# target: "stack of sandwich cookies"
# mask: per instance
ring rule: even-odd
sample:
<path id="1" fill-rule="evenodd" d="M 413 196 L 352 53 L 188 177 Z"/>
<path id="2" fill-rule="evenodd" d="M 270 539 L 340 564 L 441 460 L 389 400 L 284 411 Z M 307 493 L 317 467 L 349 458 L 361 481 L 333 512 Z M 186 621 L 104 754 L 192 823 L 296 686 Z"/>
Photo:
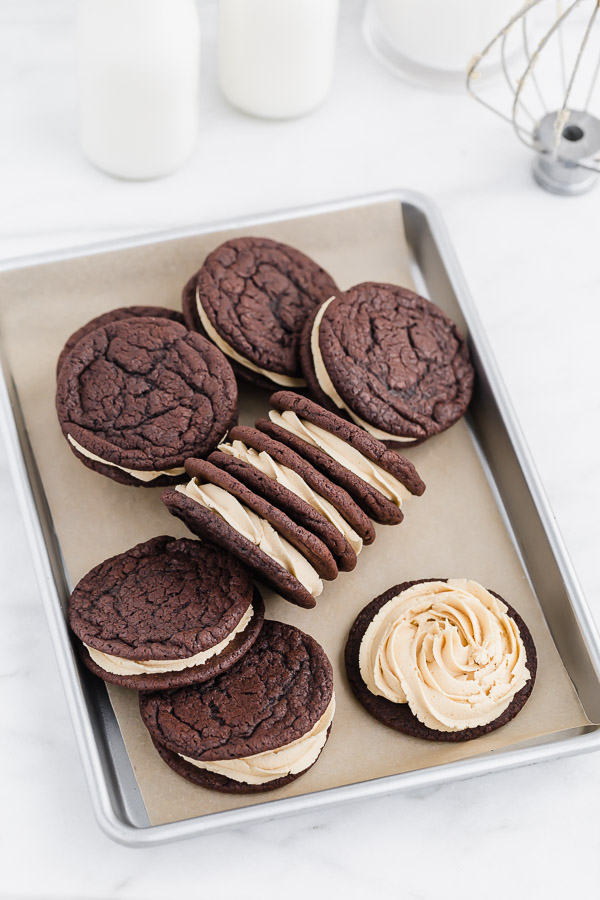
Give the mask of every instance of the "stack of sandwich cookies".
<path id="1" fill-rule="evenodd" d="M 356 425 L 345 420 L 301 396 L 287 391 L 280 391 L 271 396 L 271 403 L 276 409 L 270 412 L 268 420 L 258 420 L 256 428 L 290 447 L 332 481 L 346 490 L 367 515 L 377 522 L 384 524 L 396 524 L 402 521 L 402 501 L 411 494 L 420 496 L 426 488 L 411 462 L 393 451 L 387 450 L 384 444 Z"/>
<path id="2" fill-rule="evenodd" d="M 181 776 L 204 787 L 225 792 L 245 794 L 277 789 L 304 774 L 317 760 L 327 740 L 335 710 L 332 667 L 322 647 L 312 638 L 293 626 L 266 620 L 255 644 L 236 665 L 210 682 L 172 691 L 140 694 L 140 712 L 156 748 L 165 762 Z"/>
<path id="3" fill-rule="evenodd" d="M 239 562 L 224 551 L 196 541 L 160 536 L 145 542 L 96 566 L 77 585 L 70 598 L 68 616 L 71 629 L 81 642 L 81 656 L 86 666 L 104 681 L 139 690 L 162 690 L 206 681 L 229 669 L 246 653 L 256 640 L 263 624 L 264 608 L 260 594 L 253 587 L 249 574 Z"/>
<path id="4" fill-rule="evenodd" d="M 474 375 L 467 346 L 456 326 L 439 307 L 409 290 L 395 285 L 367 282 L 331 297 L 311 315 L 302 333 L 300 354 L 304 375 L 311 394 L 325 407 L 348 417 L 375 437 L 391 446 L 420 442 L 446 429 L 464 414 L 471 397 Z"/>
<path id="5" fill-rule="evenodd" d="M 244 237 L 227 241 L 209 254 L 200 270 L 186 284 L 183 291 L 183 311 L 188 327 L 205 335 L 227 355 L 237 375 L 258 386 L 272 390 L 273 386 L 296 387 L 304 385 L 299 356 L 299 338 L 307 317 L 322 303 L 336 292 L 337 288 L 331 277 L 311 259 L 288 245 L 264 238 Z"/>
<path id="6" fill-rule="evenodd" d="M 96 317 L 88 322 L 76 331 L 68 338 L 57 362 L 57 378 L 64 361 L 79 340 L 98 328 L 115 321 L 123 319 L 146 317 L 165 318 L 185 325 L 185 321 L 181 312 L 161 307 L 151 306 L 131 306 L 114 309 Z"/>
<path id="7" fill-rule="evenodd" d="M 282 510 L 251 490 L 226 471 L 204 460 L 187 459 L 186 470 L 191 479 L 187 485 L 179 485 L 162 493 L 162 499 L 171 513 L 182 520 L 193 533 L 210 542 L 225 548 L 255 572 L 257 576 L 294 604 L 311 609 L 323 589 L 322 578 L 330 580 L 337 576 L 338 568 L 330 550 L 317 536 L 292 520 Z"/>
<path id="8" fill-rule="evenodd" d="M 84 335 L 64 358 L 58 374 L 56 404 L 60 425 L 72 451 L 86 466 L 123 484 L 139 486 L 164 486 L 181 480 L 184 475 L 184 460 L 190 456 L 205 456 L 214 449 L 237 418 L 237 386 L 233 372 L 224 355 L 206 339 L 169 319 L 144 316 L 111 321 Z"/>
<path id="9" fill-rule="evenodd" d="M 227 439 L 208 460 L 227 471 L 251 489 L 283 510 L 296 522 L 311 531 L 329 547 L 341 571 L 352 571 L 364 543 L 371 543 L 374 538 L 374 528 L 369 518 L 343 489 L 333 483 L 290 448 L 254 428 L 237 426 L 229 432 Z"/>
<path id="10" fill-rule="evenodd" d="M 536 650 L 531 633 L 518 613 L 497 594 L 472 581 L 461 579 L 427 579 L 394 586 L 365 607 L 352 625 L 345 651 L 346 672 L 354 694 L 366 710 L 385 725 L 412 736 L 429 740 L 457 742 L 479 737 L 507 724 L 522 708 L 532 692 L 537 668 Z"/>

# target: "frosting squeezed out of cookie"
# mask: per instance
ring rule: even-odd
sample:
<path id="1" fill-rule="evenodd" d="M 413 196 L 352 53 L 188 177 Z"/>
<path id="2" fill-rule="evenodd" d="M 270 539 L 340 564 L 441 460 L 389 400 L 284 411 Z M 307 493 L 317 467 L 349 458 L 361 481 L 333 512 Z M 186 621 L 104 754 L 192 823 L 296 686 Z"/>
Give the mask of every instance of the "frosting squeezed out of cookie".
<path id="1" fill-rule="evenodd" d="M 335 297 L 331 297 L 320 308 L 315 318 L 311 332 L 311 351 L 316 378 L 321 389 L 335 404 L 338 408 L 347 412 L 354 422 L 376 438 L 383 441 L 390 440 L 397 442 L 415 442 L 415 437 L 402 436 L 387 432 L 372 425 L 360 417 L 346 404 L 337 391 L 330 377 L 325 365 L 320 348 L 319 339 L 319 330 L 324 314 Z"/>
<path id="2" fill-rule="evenodd" d="M 197 291 L 196 296 L 196 307 L 203 328 L 210 340 L 227 356 L 246 368 L 264 376 L 278 385 L 289 387 L 303 387 L 306 383 L 303 378 L 293 377 L 267 370 L 258 366 L 240 354 L 229 343 L 225 341 L 213 326 L 203 307 Z"/>
<path id="3" fill-rule="evenodd" d="M 204 664 L 210 659 L 223 652 L 233 639 L 247 627 L 254 613 L 252 603 L 231 633 L 222 641 L 212 647 L 186 658 L 171 660 L 149 660 L 137 661 L 107 654 L 95 649 L 84 643 L 93 661 L 103 669 L 111 674 L 124 676 L 146 674 L 156 674 L 183 671 L 188 668 Z"/>
<path id="4" fill-rule="evenodd" d="M 332 698 L 325 712 L 309 732 L 292 742 L 276 749 L 237 759 L 206 762 L 195 760 L 181 754 L 182 758 L 193 765 L 236 781 L 251 784 L 263 784 L 293 774 L 298 774 L 309 768 L 317 759 L 327 739 L 327 733 L 335 714 L 335 694 Z"/>
<path id="5" fill-rule="evenodd" d="M 79 453 L 94 461 L 119 469 L 144 482 L 149 482 L 163 475 L 172 476 L 178 476 L 185 473 L 184 467 L 178 467 L 170 469 L 151 471 L 129 469 L 106 460 L 94 454 L 80 445 L 69 433 L 66 438 Z"/>
<path id="6" fill-rule="evenodd" d="M 371 693 L 395 703 L 408 703 L 413 716 L 429 728 L 440 731 L 458 731 L 487 724 L 498 718 L 529 679 L 525 649 L 516 623 L 507 613 L 507 606 L 476 582 L 462 579 L 415 584 L 386 603 L 374 617 L 365 632 L 359 649 L 359 666 L 362 679 Z"/>
<path id="7" fill-rule="evenodd" d="M 219 446 L 219 450 L 251 465 L 298 496 L 323 515 L 346 539 L 357 555 L 363 547 L 363 541 L 341 514 L 329 501 L 311 488 L 297 472 L 273 459 L 268 453 L 250 448 L 240 440 L 235 440 L 231 443 L 224 443 Z"/>
<path id="8" fill-rule="evenodd" d="M 391 474 L 348 443 L 331 433 L 307 420 L 299 418 L 294 412 L 287 410 L 282 413 L 271 409 L 269 416 L 272 422 L 326 453 L 330 457 L 377 490 L 398 507 L 402 506 L 403 499 L 410 494 L 402 483 Z"/>
<path id="9" fill-rule="evenodd" d="M 236 531 L 245 537 L 296 578 L 314 598 L 318 597 L 323 589 L 323 584 L 317 572 L 307 559 L 268 522 L 247 507 L 225 489 L 211 483 L 201 484 L 194 477 L 187 485 L 177 485 L 175 489 L 218 515 Z"/>

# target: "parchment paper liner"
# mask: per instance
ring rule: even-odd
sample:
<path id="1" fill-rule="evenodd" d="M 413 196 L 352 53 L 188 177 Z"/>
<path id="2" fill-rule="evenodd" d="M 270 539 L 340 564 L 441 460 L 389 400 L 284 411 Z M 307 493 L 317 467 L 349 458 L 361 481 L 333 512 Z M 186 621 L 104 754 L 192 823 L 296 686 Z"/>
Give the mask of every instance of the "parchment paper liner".
<path id="1" fill-rule="evenodd" d="M 331 737 L 317 765 L 305 776 L 272 795 L 234 798 L 197 788 L 174 774 L 158 757 L 139 718 L 136 693 L 112 686 L 107 687 L 152 824 L 158 824 L 426 767 L 485 753 L 558 731 L 581 728 L 588 723 L 503 522 L 465 422 L 407 453 L 428 485 L 424 496 L 407 501 L 403 525 L 377 528 L 376 542 L 362 552 L 356 569 L 327 584 L 315 610 L 300 610 L 265 590 L 268 617 L 280 619 L 308 631 L 323 644 L 335 667 L 337 710 Z M 210 250 L 238 230 L 80 258 L 2 274 L 0 324 L 28 430 L 72 584 L 98 562 L 156 534 L 166 533 L 184 537 L 188 531 L 161 506 L 158 490 L 126 488 L 94 473 L 76 461 L 61 435 L 54 411 L 54 372 L 57 357 L 68 335 L 93 316 L 120 305 L 155 304 L 180 308 L 180 288 Z M 393 584 L 418 577 L 470 577 L 499 592 L 522 614 L 533 634 L 539 654 L 538 682 L 526 707 L 507 727 L 475 741 L 455 745 L 433 744 L 397 734 L 372 719 L 353 698 L 345 680 L 342 658 L 346 634 L 357 613 L 367 602 Z M 286 241 L 314 257 L 344 288 L 364 280 L 379 280 L 411 285 L 406 244 L 398 204 L 382 204 L 248 229 L 243 234 L 259 234 Z M 268 409 L 268 393 L 243 390 L 241 397 L 241 423 L 250 424 Z"/>

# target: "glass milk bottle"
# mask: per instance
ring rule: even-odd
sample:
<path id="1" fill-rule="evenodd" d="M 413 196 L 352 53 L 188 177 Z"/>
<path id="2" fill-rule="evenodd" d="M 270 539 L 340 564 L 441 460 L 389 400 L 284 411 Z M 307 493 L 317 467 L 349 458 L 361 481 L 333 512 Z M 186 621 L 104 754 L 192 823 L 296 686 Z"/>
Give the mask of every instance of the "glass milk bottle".
<path id="1" fill-rule="evenodd" d="M 333 74 L 339 1 L 335 0 L 219 0 L 218 61 L 219 80 L 222 91 L 231 104 L 247 113 L 266 118 L 288 118 L 304 115 L 322 103 L 331 89 Z"/>
<path id="2" fill-rule="evenodd" d="M 82 149 L 91 162 L 109 174 L 128 179 L 150 179 L 167 174 L 178 168 L 191 154 L 197 135 L 199 64 L 199 20 L 194 0 L 80 0 L 78 23 L 79 126 Z"/>

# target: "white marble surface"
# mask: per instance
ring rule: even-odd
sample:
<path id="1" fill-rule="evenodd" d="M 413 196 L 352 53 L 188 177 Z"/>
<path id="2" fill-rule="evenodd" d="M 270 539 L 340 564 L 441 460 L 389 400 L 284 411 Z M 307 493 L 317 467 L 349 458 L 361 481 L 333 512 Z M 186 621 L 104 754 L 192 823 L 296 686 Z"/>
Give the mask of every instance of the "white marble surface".
<path id="1" fill-rule="evenodd" d="M 214 81 L 214 4 L 201 4 L 205 34 L 201 138 L 187 167 L 166 180 L 143 184 L 116 182 L 90 168 L 77 148 L 73 62 L 73 0 L 5 0 L 0 9 L 0 254 L 3 258 L 146 231 L 399 186 L 425 191 L 440 205 L 523 428 L 596 620 L 600 620 L 597 566 L 600 509 L 598 355 L 600 273 L 597 242 L 600 193 L 563 200 L 542 193 L 530 179 L 527 155 L 508 129 L 463 96 L 441 95 L 406 87 L 379 67 L 364 48 L 359 29 L 360 1 L 344 2 L 335 87 L 328 104 L 306 120 L 270 124 L 245 118 L 225 106 Z M 0 454 L 0 554 L 2 579 L 0 683 L 2 687 L 0 861 L 0 897 L 145 898 L 275 895 L 364 897 L 377 893 L 435 900 L 477 892 L 492 900 L 542 891 L 547 899 L 597 890 L 598 824 L 600 817 L 600 755 L 577 757 L 471 781 L 271 823 L 143 852 L 125 848 L 106 840 L 94 821 L 3 450 Z"/>

